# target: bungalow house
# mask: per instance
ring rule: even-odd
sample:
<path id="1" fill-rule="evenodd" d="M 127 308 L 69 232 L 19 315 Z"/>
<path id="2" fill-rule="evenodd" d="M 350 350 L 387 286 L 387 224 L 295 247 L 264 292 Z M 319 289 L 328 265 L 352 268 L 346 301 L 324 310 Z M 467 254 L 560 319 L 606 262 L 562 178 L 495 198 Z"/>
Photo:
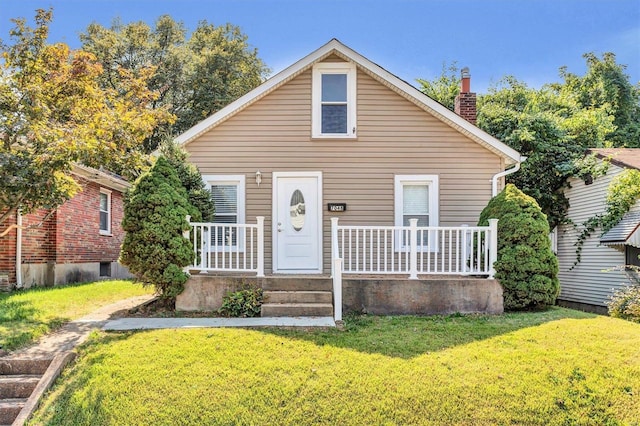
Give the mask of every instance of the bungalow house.
<path id="1" fill-rule="evenodd" d="M 557 252 L 559 263 L 559 277 L 561 285 L 561 292 L 558 299 L 560 304 L 601 313 L 606 313 L 606 302 L 616 289 L 629 284 L 629 277 L 621 267 L 625 265 L 640 265 L 640 203 L 636 203 L 620 222 L 603 235 L 597 228 L 585 241 L 581 251 L 581 261 L 576 264 L 577 259 L 576 244 L 585 222 L 590 218 L 605 211 L 607 192 L 613 178 L 628 169 L 640 169 L 640 149 L 594 149 L 590 150 L 600 162 L 607 160 L 609 164 L 606 174 L 587 181 L 575 177 L 569 179 L 569 187 L 564 191 L 569 203 L 568 216 L 572 223 L 561 225 L 557 232 Z"/>
<path id="2" fill-rule="evenodd" d="M 14 287 L 27 288 L 34 286 L 48 286 L 76 282 L 92 281 L 102 278 L 130 278 L 128 271 L 117 262 L 124 234 L 120 224 L 123 216 L 123 192 L 131 185 L 119 177 L 88 167 L 76 165 L 71 169 L 75 179 L 83 189 L 72 198 L 54 210 L 41 210 L 25 215 L 17 214 L 0 226 L 0 246 L 0 288 L 8 290 Z"/>
<path id="3" fill-rule="evenodd" d="M 469 72 L 463 73 L 462 88 L 454 113 L 393 74 L 334 39 L 179 136 L 176 140 L 190 153 L 190 161 L 198 167 L 216 202 L 216 225 L 194 224 L 191 236 L 197 256 L 191 271 L 195 273 L 177 302 L 178 310 L 215 308 L 213 287 L 206 289 L 212 273 L 251 271 L 260 276 L 298 279 L 333 278 L 334 304 L 337 292 L 344 291 L 344 308 L 380 313 L 423 313 L 503 310 L 500 286 L 485 277 L 492 276 L 489 249 L 490 230 L 475 228 L 481 211 L 502 184 L 502 176 L 516 170 L 523 159 L 519 153 L 475 126 L 475 93 L 471 93 Z M 456 298 L 445 293 L 459 284 L 438 287 L 441 295 L 414 286 L 433 276 L 483 276 L 484 283 L 468 284 Z M 275 292 L 286 289 L 312 290 L 311 284 L 273 284 Z M 399 293 L 384 284 L 399 276 L 409 278 Z M 491 296 L 470 293 L 491 284 Z M 374 280 L 367 283 L 345 279 L 360 275 Z M 451 300 L 483 300 L 466 307 Z M 271 299 L 285 305 L 284 294 L 270 294 Z M 500 306 L 479 306 L 489 300 L 499 300 Z M 344 285 L 335 284 L 336 276 L 345 275 Z M 263 288 L 268 289 L 272 282 L 262 279 Z M 208 279 L 194 272 L 209 272 Z"/>

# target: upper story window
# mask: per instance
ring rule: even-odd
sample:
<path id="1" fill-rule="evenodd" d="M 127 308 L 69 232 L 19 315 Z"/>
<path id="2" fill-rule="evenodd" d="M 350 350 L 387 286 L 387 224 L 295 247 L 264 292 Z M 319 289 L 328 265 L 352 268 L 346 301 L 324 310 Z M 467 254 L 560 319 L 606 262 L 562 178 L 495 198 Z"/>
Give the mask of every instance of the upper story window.
<path id="1" fill-rule="evenodd" d="M 356 138 L 356 68 L 354 64 L 342 62 L 334 63 L 320 63 L 315 65 L 313 69 L 312 112 L 312 136 L 318 138 Z"/>
<path id="2" fill-rule="evenodd" d="M 99 222 L 100 234 L 107 235 L 111 235 L 111 191 L 110 191 L 101 187 L 100 192 Z"/>

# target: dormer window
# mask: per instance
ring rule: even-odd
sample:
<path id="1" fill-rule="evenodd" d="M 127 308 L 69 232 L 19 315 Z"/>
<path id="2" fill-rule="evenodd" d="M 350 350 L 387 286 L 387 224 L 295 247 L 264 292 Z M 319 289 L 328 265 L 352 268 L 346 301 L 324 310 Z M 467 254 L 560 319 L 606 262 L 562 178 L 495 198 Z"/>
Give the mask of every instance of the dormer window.
<path id="1" fill-rule="evenodd" d="M 316 64 L 313 69 L 313 116 L 312 133 L 314 138 L 356 138 L 356 70 L 355 65 L 344 62 L 324 63 Z"/>

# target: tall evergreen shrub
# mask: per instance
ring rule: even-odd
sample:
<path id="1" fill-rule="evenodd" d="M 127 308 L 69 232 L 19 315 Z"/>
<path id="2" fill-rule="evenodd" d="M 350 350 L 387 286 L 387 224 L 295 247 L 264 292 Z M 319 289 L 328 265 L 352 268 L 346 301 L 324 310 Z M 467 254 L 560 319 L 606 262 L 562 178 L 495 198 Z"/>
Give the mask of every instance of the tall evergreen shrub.
<path id="1" fill-rule="evenodd" d="M 494 266 L 496 271 L 495 277 L 499 280 L 503 288 L 504 308 L 508 310 L 526 309 L 554 304 L 559 293 L 558 264 L 556 257 L 552 251 L 549 236 L 549 226 L 546 217 L 535 200 L 521 191 L 512 184 L 508 184 L 504 190 L 490 201 L 480 215 L 479 225 L 486 226 L 491 218 L 499 219 L 498 226 L 498 249 L 497 260 Z"/>
<path id="2" fill-rule="evenodd" d="M 171 140 L 166 140 L 161 146 L 160 151 L 162 154 L 175 169 L 181 182 L 187 193 L 189 202 L 200 212 L 200 216 L 193 216 L 192 221 L 198 221 L 209 222 L 213 221 L 215 209 L 211 192 L 207 190 L 197 167 L 187 162 L 188 154 L 184 149 Z"/>
<path id="3" fill-rule="evenodd" d="M 172 298 L 181 293 L 188 276 L 182 269 L 193 261 L 194 255 L 191 243 L 183 237 L 183 232 L 190 229 L 185 216 L 198 214 L 187 200 L 187 194 L 180 181 L 175 170 L 164 157 L 160 157 L 155 164 L 148 172 L 141 176 L 125 199 L 124 216 L 122 225 L 126 233 L 120 256 L 120 262 L 127 266 L 136 279 L 146 285 L 153 285 L 161 298 Z"/>

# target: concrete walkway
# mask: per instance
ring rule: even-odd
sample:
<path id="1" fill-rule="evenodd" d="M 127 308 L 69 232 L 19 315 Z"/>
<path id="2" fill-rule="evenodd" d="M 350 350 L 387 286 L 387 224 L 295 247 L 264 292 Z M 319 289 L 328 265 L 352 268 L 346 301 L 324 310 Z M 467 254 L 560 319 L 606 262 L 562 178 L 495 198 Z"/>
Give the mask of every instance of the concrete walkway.
<path id="1" fill-rule="evenodd" d="M 257 317 L 255 318 L 122 318 L 109 321 L 103 326 L 103 330 L 114 331 L 156 329 L 223 327 L 336 327 L 333 317 Z"/>
<path id="2" fill-rule="evenodd" d="M 50 357 L 65 352 L 71 351 L 86 340 L 91 332 L 96 329 L 111 331 L 144 330 L 149 329 L 166 329 L 220 327 L 337 327 L 332 317 L 302 317 L 242 318 L 123 318 L 108 320 L 116 312 L 130 309 L 151 300 L 153 296 L 145 295 L 127 299 L 105 306 L 82 318 L 73 321 L 65 325 L 55 332 L 45 336 L 33 345 L 8 353 L 4 358 L 31 358 Z"/>
<path id="3" fill-rule="evenodd" d="M 72 350 L 86 340 L 92 330 L 102 328 L 110 317 L 116 312 L 130 309 L 152 299 L 152 295 L 144 295 L 122 300 L 103 307 L 82 318 L 72 321 L 54 332 L 43 337 L 36 343 L 8 354 L 5 358 L 30 358 L 51 357 L 58 354 Z"/>

